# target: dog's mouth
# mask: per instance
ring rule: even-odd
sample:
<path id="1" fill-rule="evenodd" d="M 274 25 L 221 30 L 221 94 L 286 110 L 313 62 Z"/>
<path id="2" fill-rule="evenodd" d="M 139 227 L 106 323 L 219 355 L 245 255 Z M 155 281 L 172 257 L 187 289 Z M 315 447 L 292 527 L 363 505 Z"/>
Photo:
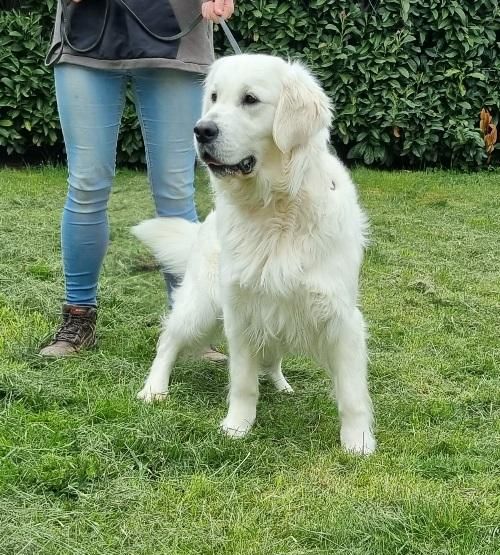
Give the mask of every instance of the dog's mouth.
<path id="1" fill-rule="evenodd" d="M 248 175 L 254 170 L 256 163 L 256 158 L 252 155 L 246 157 L 236 164 L 231 165 L 222 163 L 211 155 L 205 152 L 202 156 L 202 160 L 213 173 L 220 177 L 239 175 Z"/>

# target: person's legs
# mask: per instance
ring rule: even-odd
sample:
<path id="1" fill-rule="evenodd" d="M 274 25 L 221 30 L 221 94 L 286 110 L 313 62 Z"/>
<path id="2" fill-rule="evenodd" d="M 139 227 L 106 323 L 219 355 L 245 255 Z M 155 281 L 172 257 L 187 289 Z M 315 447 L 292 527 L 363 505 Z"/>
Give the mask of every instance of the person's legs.
<path id="1" fill-rule="evenodd" d="M 165 217 L 178 217 L 197 222 L 197 216 L 194 201 L 194 173 L 195 155 L 193 129 L 201 113 L 202 91 L 202 75 L 173 69 L 140 69 L 132 72 L 132 79 L 137 111 L 140 119 L 146 151 L 148 174 L 158 216 Z"/>
<path id="2" fill-rule="evenodd" d="M 55 80 L 58 109 L 66 147 L 68 166 L 68 190 L 62 217 L 61 231 L 66 303 L 63 309 L 63 324 L 56 334 L 52 343 L 40 352 L 46 356 L 65 356 L 93 343 L 96 318 L 96 304 L 97 282 L 108 242 L 107 203 L 114 175 L 117 139 L 124 104 L 126 76 L 116 72 L 97 70 L 69 64 L 62 64 L 55 67 Z"/>
<path id="3" fill-rule="evenodd" d="M 160 217 L 178 217 L 197 222 L 197 215 L 194 200 L 194 176 L 195 154 L 193 135 L 193 129 L 201 113 L 202 89 L 202 75 L 173 69 L 140 69 L 132 72 L 132 78 L 137 112 L 140 120 L 145 145 L 149 179 L 157 213 Z M 165 274 L 170 303 L 172 289 L 177 286 L 178 276 Z"/>
<path id="4" fill-rule="evenodd" d="M 193 129 L 201 114 L 203 87 L 203 75 L 171 69 L 140 69 L 132 72 L 132 81 L 135 95 L 136 109 L 140 119 L 146 152 L 149 179 L 157 213 L 161 217 L 178 217 L 193 221 L 198 221 L 194 199 L 195 155 Z M 179 283 L 179 277 L 165 272 L 169 306 L 172 309 L 172 292 Z M 211 348 L 207 348 L 203 355 L 205 359 L 218 363 L 228 359 L 225 355 Z"/>
<path id="5" fill-rule="evenodd" d="M 55 67 L 55 78 L 58 109 L 66 147 L 68 164 L 68 192 L 62 218 L 61 233 L 64 272 L 66 284 L 66 302 L 70 304 L 92 306 L 96 305 L 97 282 L 108 242 L 109 233 L 107 215 L 107 205 L 115 170 L 116 147 L 120 123 L 124 105 L 126 80 L 125 76 L 116 72 L 92 69 L 69 64 L 63 64 Z"/>

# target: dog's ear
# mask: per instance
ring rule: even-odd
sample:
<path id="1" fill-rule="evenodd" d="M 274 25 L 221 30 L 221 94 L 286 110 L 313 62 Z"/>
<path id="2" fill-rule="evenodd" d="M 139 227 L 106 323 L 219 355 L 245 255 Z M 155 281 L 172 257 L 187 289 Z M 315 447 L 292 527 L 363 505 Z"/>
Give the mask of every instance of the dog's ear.
<path id="1" fill-rule="evenodd" d="M 319 84 L 306 68 L 298 63 L 288 65 L 288 73 L 285 80 L 275 116 L 273 127 L 273 136 L 275 143 L 283 153 L 288 152 L 298 145 L 304 144 L 319 131 L 330 127 L 332 115 L 330 101 Z"/>

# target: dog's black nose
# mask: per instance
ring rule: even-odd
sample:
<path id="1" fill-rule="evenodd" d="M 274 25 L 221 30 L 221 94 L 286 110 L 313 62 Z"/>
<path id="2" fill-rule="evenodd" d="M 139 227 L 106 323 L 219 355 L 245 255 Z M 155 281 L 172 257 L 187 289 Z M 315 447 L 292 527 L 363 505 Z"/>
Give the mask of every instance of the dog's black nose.
<path id="1" fill-rule="evenodd" d="M 194 127 L 194 131 L 196 138 L 199 143 L 208 143 L 213 142 L 219 133 L 219 129 L 216 124 L 212 121 L 201 121 Z"/>

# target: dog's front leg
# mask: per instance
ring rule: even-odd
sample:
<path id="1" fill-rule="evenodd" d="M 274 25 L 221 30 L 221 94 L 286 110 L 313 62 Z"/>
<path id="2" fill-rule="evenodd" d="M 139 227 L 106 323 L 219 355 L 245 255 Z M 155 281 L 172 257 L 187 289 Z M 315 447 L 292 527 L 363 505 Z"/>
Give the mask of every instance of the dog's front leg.
<path id="1" fill-rule="evenodd" d="M 366 455 L 372 453 L 376 447 L 376 442 L 373 433 L 373 419 L 372 404 L 368 389 L 367 378 L 367 354 L 364 319 L 361 313 L 356 307 L 351 314 L 343 318 L 337 338 L 330 350 L 330 369 L 334 379 L 337 400 L 341 423 L 341 444 L 346 451 Z"/>
<path id="2" fill-rule="evenodd" d="M 250 346 L 245 336 L 245 326 L 241 319 L 241 315 L 236 315 L 233 308 L 224 309 L 224 318 L 225 330 L 228 341 L 230 380 L 228 399 L 228 412 L 221 424 L 222 431 L 230 437 L 237 438 L 243 437 L 251 428 L 255 420 L 259 389 L 258 376 L 260 368 L 257 359 Z"/>
<path id="3" fill-rule="evenodd" d="M 169 330 L 168 322 L 162 332 L 159 339 L 155 358 L 143 388 L 137 395 L 138 399 L 143 400 L 148 403 L 155 401 L 164 400 L 167 396 L 171 371 L 180 350 L 180 344 L 172 335 Z"/>

